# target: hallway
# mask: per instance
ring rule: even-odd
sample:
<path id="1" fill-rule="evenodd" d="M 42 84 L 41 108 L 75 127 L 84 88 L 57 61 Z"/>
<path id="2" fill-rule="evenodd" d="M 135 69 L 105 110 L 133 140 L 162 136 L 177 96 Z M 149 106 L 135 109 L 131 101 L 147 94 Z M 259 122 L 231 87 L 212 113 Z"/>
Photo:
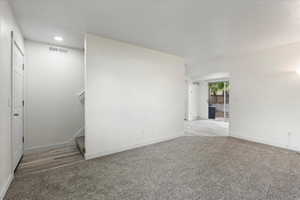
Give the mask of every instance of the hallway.
<path id="1" fill-rule="evenodd" d="M 229 124 L 228 122 L 212 120 L 196 120 L 194 121 L 185 121 L 184 124 L 184 130 L 186 135 L 199 136 L 228 136 L 229 134 Z"/>

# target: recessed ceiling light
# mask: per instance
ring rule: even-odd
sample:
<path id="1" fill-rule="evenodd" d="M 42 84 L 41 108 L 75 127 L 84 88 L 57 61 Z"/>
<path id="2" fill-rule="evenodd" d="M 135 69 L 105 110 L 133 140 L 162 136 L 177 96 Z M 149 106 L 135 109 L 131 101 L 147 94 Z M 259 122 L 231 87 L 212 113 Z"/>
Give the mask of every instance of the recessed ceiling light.
<path id="1" fill-rule="evenodd" d="M 55 40 L 60 42 L 64 40 L 63 39 L 61 36 L 55 36 L 54 39 Z"/>

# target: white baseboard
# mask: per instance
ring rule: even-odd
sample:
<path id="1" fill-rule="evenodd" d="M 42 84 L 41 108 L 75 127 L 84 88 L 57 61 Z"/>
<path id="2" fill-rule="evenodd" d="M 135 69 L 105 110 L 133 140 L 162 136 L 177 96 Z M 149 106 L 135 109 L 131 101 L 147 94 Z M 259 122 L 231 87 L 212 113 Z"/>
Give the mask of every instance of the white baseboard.
<path id="1" fill-rule="evenodd" d="M 5 196 L 6 192 L 7 192 L 10 185 L 13 180 L 13 176 L 14 178 L 13 174 L 10 174 L 7 181 L 6 182 L 3 188 L 0 188 L 0 200 L 3 200 Z"/>
<path id="2" fill-rule="evenodd" d="M 259 138 L 255 137 L 243 136 L 236 134 L 232 133 L 231 132 L 229 136 L 232 137 L 253 142 L 260 143 L 260 144 L 264 144 L 277 147 L 290 150 L 300 152 L 300 147 L 290 146 L 287 145 L 283 143 L 273 142 L 269 141 Z"/>
<path id="3" fill-rule="evenodd" d="M 173 136 L 156 139 L 149 140 L 146 142 L 141 143 L 128 146 L 125 146 L 120 148 L 114 149 L 107 151 L 103 151 L 93 154 L 85 154 L 85 159 L 87 160 L 96 158 L 104 156 L 121 152 L 128 150 L 129 150 L 145 146 L 149 145 L 166 141 L 174 139 L 185 135 L 183 133 L 175 136 Z"/>

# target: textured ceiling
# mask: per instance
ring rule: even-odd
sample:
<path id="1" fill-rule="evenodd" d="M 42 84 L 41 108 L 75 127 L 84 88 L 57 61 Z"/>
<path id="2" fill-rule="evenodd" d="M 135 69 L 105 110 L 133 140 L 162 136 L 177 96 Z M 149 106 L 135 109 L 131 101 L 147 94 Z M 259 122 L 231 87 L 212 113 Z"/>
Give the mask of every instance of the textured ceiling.
<path id="1" fill-rule="evenodd" d="M 237 0 L 228 0 L 224 1 L 216 0 L 129 0 L 123 1 L 115 0 L 9 0 L 12 6 L 25 38 L 54 44 L 53 36 L 60 35 L 64 37 L 63 45 L 82 48 L 84 35 L 85 32 L 97 34 L 107 37 L 132 43 L 186 57 L 188 61 L 209 59 L 238 52 L 263 48 L 268 48 L 279 45 L 300 41 L 300 0 L 253 0 L 249 1 Z"/>

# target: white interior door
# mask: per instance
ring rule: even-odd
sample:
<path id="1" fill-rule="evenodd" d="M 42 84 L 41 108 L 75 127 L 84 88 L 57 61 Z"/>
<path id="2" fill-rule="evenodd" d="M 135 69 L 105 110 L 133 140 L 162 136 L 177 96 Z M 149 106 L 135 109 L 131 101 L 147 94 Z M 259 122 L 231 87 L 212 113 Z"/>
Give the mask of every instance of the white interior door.
<path id="1" fill-rule="evenodd" d="M 13 44 L 12 51 L 12 107 L 12 151 L 13 169 L 15 169 L 23 155 L 24 139 L 24 114 L 23 116 L 24 110 L 24 73 L 24 58 L 23 54 L 15 41 L 13 39 L 12 46 Z"/>

